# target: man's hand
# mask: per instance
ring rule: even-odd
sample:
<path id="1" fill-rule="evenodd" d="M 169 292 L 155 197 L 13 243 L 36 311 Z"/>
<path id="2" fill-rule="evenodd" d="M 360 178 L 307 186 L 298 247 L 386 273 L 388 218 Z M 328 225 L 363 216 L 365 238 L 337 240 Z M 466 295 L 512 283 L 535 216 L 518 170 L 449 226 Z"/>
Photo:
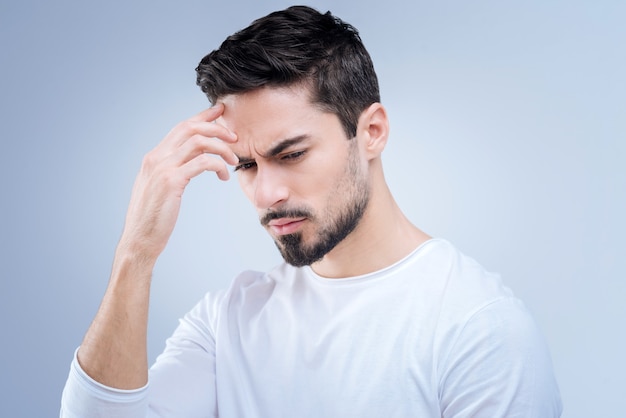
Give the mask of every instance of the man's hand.
<path id="1" fill-rule="evenodd" d="M 226 128 L 214 122 L 223 112 L 224 106 L 219 104 L 179 124 L 168 134 L 158 146 L 145 156 L 141 169 L 134 186 L 120 245 L 124 249 L 130 251 L 154 261 L 163 250 L 172 232 L 177 219 L 184 190 L 192 178 L 205 171 L 214 171 L 221 180 L 228 180 L 229 174 L 226 163 L 234 166 L 239 161 L 227 144 L 236 142 L 236 136 Z"/>
<path id="2" fill-rule="evenodd" d="M 214 171 L 221 180 L 229 179 L 227 164 L 235 164 L 239 161 L 227 144 L 237 141 L 236 136 L 224 127 L 214 122 L 224 111 L 223 105 L 217 105 L 177 125 L 154 150 L 147 154 L 134 186 L 123 233 L 117 248 L 108 287 L 99 310 L 84 338 L 78 353 L 78 361 L 84 371 L 95 380 L 107 386 L 124 389 L 138 388 L 146 384 L 148 372 L 146 339 L 150 288 L 152 271 L 157 258 L 163 250 L 172 232 L 177 219 L 184 190 L 191 179 L 205 171 Z"/>

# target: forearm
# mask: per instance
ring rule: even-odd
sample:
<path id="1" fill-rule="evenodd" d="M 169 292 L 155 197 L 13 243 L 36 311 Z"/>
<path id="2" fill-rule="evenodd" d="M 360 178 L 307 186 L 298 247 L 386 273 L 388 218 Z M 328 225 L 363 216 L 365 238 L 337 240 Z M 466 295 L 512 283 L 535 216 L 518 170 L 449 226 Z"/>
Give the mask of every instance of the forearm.
<path id="1" fill-rule="evenodd" d="M 78 361 L 82 369 L 94 380 L 109 387 L 120 389 L 133 389 L 141 387 L 147 383 L 148 375 L 146 340 L 151 277 L 155 262 L 165 247 L 175 225 L 183 192 L 191 179 L 206 171 L 214 171 L 222 181 L 230 178 L 226 164 L 236 164 L 239 160 L 227 144 L 236 142 L 236 136 L 224 127 L 214 122 L 224 111 L 223 105 L 217 105 L 177 125 L 158 146 L 146 155 L 134 185 L 123 234 L 116 251 L 110 281 L 101 305 L 78 351 Z"/>
<path id="2" fill-rule="evenodd" d="M 141 387 L 147 383 L 148 369 L 146 340 L 151 277 L 154 261 L 128 249 L 120 245 L 117 250 L 108 287 L 98 312 L 86 334 L 78 352 L 78 360 L 83 370 L 93 379 L 107 386 L 120 389 L 133 389 Z"/>

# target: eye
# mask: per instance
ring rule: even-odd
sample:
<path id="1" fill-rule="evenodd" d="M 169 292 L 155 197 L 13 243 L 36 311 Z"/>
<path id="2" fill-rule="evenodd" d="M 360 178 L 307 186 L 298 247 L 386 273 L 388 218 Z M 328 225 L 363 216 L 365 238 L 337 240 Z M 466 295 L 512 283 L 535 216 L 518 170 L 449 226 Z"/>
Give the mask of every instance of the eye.
<path id="1" fill-rule="evenodd" d="M 281 156 L 281 158 L 279 159 L 287 161 L 290 160 L 296 160 L 302 157 L 306 152 L 307 151 L 296 151 L 298 152 L 294 152 Z"/>
<path id="2" fill-rule="evenodd" d="M 245 171 L 253 168 L 256 166 L 256 162 L 251 161 L 249 162 L 245 162 L 240 164 L 236 166 L 235 167 L 233 171 Z"/>

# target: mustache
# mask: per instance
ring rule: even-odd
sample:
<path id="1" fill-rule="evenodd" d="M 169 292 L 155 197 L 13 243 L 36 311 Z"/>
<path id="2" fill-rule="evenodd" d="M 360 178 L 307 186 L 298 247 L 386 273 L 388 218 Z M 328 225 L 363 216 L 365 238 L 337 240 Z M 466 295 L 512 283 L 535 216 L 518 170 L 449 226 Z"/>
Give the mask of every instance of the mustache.
<path id="1" fill-rule="evenodd" d="M 308 210 L 299 208 L 295 208 L 293 209 L 287 209 L 273 210 L 269 211 L 260 218 L 260 225 L 267 226 L 271 220 L 282 218 L 300 218 L 304 217 L 308 218 L 312 217 L 312 213 Z"/>

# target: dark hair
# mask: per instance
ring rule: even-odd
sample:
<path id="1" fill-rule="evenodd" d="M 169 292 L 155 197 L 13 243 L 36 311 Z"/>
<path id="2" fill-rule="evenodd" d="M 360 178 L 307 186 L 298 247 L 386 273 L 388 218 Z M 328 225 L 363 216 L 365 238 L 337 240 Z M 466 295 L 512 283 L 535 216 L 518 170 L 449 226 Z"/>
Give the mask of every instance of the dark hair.
<path id="1" fill-rule="evenodd" d="M 354 137 L 359 116 L 370 104 L 380 101 L 378 82 L 371 59 L 360 38 L 356 29 L 328 12 L 323 14 L 307 6 L 293 6 L 281 11 L 277 11 L 255 21 L 248 27 L 228 37 L 219 48 L 203 58 L 197 68 L 197 83 L 213 104 L 224 95 L 243 93 L 266 86 L 277 87 L 303 83 L 309 87 L 311 92 L 311 102 L 338 116 L 348 137 Z"/>

